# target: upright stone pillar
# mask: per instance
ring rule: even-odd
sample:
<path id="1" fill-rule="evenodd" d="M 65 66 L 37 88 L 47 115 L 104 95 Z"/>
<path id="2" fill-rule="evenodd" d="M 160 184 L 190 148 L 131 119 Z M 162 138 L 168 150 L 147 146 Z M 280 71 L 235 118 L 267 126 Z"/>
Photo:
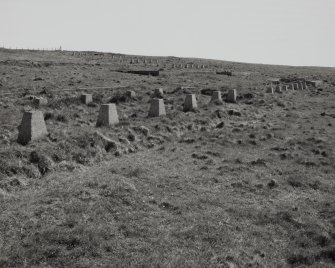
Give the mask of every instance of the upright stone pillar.
<path id="1" fill-rule="evenodd" d="M 127 90 L 126 92 L 126 96 L 132 99 L 135 98 L 136 98 L 136 93 L 135 92 L 131 90 Z"/>
<path id="2" fill-rule="evenodd" d="M 222 102 L 222 100 L 221 91 L 213 91 L 212 96 L 212 97 L 211 101 L 214 102 Z"/>
<path id="3" fill-rule="evenodd" d="M 299 88 L 297 83 L 294 83 L 293 86 L 294 90 L 298 90 Z"/>
<path id="4" fill-rule="evenodd" d="M 92 102 L 93 101 L 92 94 L 82 94 L 81 97 L 81 102 L 85 104 L 88 104 Z"/>
<path id="5" fill-rule="evenodd" d="M 277 85 L 275 91 L 277 93 L 282 93 L 282 86 L 281 85 Z"/>
<path id="6" fill-rule="evenodd" d="M 272 86 L 268 86 L 266 90 L 266 93 L 274 94 L 274 88 Z"/>
<path id="7" fill-rule="evenodd" d="M 150 117 L 157 117 L 161 116 L 166 115 L 165 105 L 164 104 L 164 99 L 154 98 L 150 100 L 152 101 L 151 102 L 150 107 L 148 115 Z"/>
<path id="8" fill-rule="evenodd" d="M 116 105 L 113 103 L 109 104 L 105 104 L 101 105 L 98 118 L 96 125 L 97 127 L 104 126 L 110 126 L 119 123 L 118 114 L 117 115 Z"/>
<path id="9" fill-rule="evenodd" d="M 164 90 L 161 88 L 156 88 L 153 95 L 154 98 L 163 98 L 164 94 Z"/>
<path id="10" fill-rule="evenodd" d="M 198 108 L 196 99 L 195 94 L 187 94 L 185 98 L 183 109 L 184 112 L 193 111 L 194 111 Z"/>
<path id="11" fill-rule="evenodd" d="M 36 140 L 47 135 L 48 134 L 45 123 L 43 115 L 44 114 L 40 111 L 27 111 L 25 112 L 24 112 L 20 126 L 18 128 L 19 132 L 18 139 L 17 138 L 18 143 L 25 145 L 31 141 Z"/>
<path id="12" fill-rule="evenodd" d="M 227 98 L 227 102 L 234 103 L 236 103 L 237 94 L 236 89 L 230 89 L 228 92 Z"/>

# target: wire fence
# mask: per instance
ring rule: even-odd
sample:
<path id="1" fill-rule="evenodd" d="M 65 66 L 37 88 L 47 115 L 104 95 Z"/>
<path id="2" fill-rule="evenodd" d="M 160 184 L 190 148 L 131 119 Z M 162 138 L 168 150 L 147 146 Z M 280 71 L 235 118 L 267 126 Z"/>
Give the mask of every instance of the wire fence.
<path id="1" fill-rule="evenodd" d="M 36 51 L 62 51 L 62 46 L 51 48 L 26 48 L 20 47 L 14 46 L 16 47 L 6 46 L 4 44 L 0 47 L 3 49 L 15 50 L 19 50 Z"/>

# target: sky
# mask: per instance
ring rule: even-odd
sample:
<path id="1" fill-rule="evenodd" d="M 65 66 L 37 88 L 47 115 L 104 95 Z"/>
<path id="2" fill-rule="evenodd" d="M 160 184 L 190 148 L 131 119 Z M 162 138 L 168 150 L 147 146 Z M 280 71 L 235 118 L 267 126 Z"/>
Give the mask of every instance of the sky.
<path id="1" fill-rule="evenodd" d="M 0 0 L 0 46 L 15 48 L 55 48 L 61 46 L 63 50 L 80 50 L 99 51 L 139 55 L 191 57 L 215 59 L 242 62 L 304 66 L 326 66 L 335 67 L 335 0 Z"/>

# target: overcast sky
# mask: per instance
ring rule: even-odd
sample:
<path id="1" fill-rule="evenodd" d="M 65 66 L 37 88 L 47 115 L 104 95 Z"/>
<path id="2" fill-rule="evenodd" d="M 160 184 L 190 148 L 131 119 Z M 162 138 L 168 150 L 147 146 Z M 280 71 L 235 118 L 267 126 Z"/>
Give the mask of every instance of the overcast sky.
<path id="1" fill-rule="evenodd" d="M 52 48 L 61 46 L 65 50 L 90 50 L 142 55 L 194 57 L 218 59 L 245 62 L 293 65 L 302 65 L 335 66 L 335 0 L 0 0 L 0 46 L 26 48 Z"/>

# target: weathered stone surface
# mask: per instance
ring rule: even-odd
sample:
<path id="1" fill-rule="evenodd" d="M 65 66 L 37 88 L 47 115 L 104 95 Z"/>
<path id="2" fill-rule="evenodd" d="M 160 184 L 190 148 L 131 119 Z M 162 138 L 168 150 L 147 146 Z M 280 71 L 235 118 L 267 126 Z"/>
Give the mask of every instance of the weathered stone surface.
<path id="1" fill-rule="evenodd" d="M 287 91 L 288 89 L 288 85 L 282 85 L 282 91 Z"/>
<path id="2" fill-rule="evenodd" d="M 321 80 L 309 80 L 311 81 L 307 81 L 307 85 L 312 85 L 310 86 L 318 87 L 323 85 L 323 81 Z"/>
<path id="3" fill-rule="evenodd" d="M 300 89 L 299 88 L 297 83 L 294 83 L 293 85 L 293 89 L 296 90 Z"/>
<path id="4" fill-rule="evenodd" d="M 164 90 L 161 88 L 156 88 L 153 95 L 154 98 L 163 98 L 164 94 Z"/>
<path id="5" fill-rule="evenodd" d="M 33 99 L 33 103 L 36 108 L 38 108 L 44 105 L 47 105 L 48 102 L 47 99 L 40 97 L 36 97 Z"/>
<path id="6" fill-rule="evenodd" d="M 226 98 L 227 102 L 233 103 L 236 103 L 237 94 L 236 89 L 231 89 L 228 91 L 227 100 Z"/>
<path id="7" fill-rule="evenodd" d="M 96 125 L 97 127 L 104 126 L 110 126 L 119 123 L 118 114 L 117 115 L 116 105 L 114 104 L 105 104 L 101 105 L 98 118 Z"/>
<path id="8" fill-rule="evenodd" d="M 164 103 L 163 99 L 156 98 L 152 98 L 154 99 L 151 99 L 151 103 L 148 115 L 150 117 L 156 117 L 166 115 L 166 112 Z"/>
<path id="9" fill-rule="evenodd" d="M 272 86 L 268 86 L 266 90 L 266 93 L 269 93 L 274 94 L 274 88 Z"/>
<path id="10" fill-rule="evenodd" d="M 31 141 L 38 139 L 47 135 L 48 134 L 45 123 L 43 115 L 44 114 L 40 111 L 27 111 L 25 112 L 24 112 L 20 126 L 18 128 L 19 132 L 18 139 L 17 141 L 21 144 L 25 145 Z"/>
<path id="11" fill-rule="evenodd" d="M 216 101 L 221 102 L 222 102 L 221 91 L 213 91 L 212 96 L 212 97 L 211 101 L 213 102 L 218 102 Z"/>
<path id="12" fill-rule="evenodd" d="M 282 86 L 281 85 L 277 85 L 275 89 L 275 92 L 278 93 L 282 93 Z"/>
<path id="13" fill-rule="evenodd" d="M 82 94 L 81 97 L 81 102 L 85 104 L 88 104 L 92 102 L 93 101 L 92 94 Z"/>
<path id="14" fill-rule="evenodd" d="M 136 97 L 136 93 L 134 92 L 135 91 L 130 90 L 126 91 L 126 96 L 128 96 L 130 98 L 135 98 Z"/>
<path id="15" fill-rule="evenodd" d="M 198 108 L 197 104 L 197 100 L 196 99 L 195 94 L 187 94 L 185 98 L 183 109 L 184 112 L 191 111 L 193 111 L 197 109 Z"/>

